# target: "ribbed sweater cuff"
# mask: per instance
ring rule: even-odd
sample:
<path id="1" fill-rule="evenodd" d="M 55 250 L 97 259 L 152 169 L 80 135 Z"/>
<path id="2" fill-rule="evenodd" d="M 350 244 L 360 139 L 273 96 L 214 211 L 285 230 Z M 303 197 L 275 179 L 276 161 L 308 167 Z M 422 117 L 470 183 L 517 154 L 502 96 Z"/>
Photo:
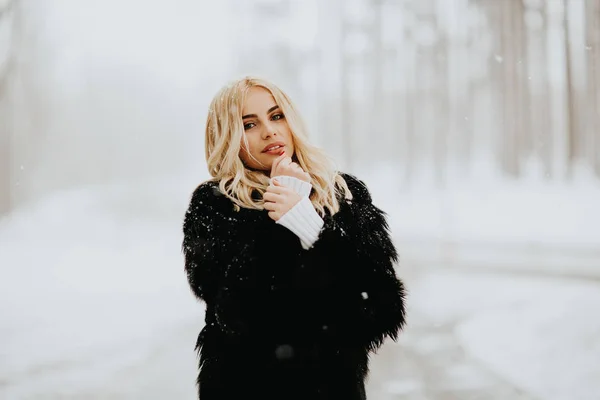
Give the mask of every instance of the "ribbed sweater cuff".
<path id="1" fill-rule="evenodd" d="M 271 184 L 273 179 L 276 179 L 284 186 L 292 189 L 302 197 L 309 196 L 313 186 L 309 183 L 301 180 L 295 177 L 285 175 L 281 175 L 269 179 Z"/>
<path id="2" fill-rule="evenodd" d="M 315 209 L 308 197 L 303 197 L 298 203 L 281 217 L 276 223 L 283 225 L 299 237 L 302 246 L 305 250 L 310 248 L 318 238 L 324 222 Z"/>

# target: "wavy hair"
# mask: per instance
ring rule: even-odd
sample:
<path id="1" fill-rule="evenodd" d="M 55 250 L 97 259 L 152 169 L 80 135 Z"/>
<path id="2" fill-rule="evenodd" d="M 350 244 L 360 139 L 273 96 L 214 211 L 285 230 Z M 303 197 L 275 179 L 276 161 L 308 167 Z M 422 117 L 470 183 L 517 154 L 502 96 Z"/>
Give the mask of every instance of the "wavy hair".
<path id="1" fill-rule="evenodd" d="M 326 211 L 333 215 L 339 210 L 338 195 L 342 195 L 347 199 L 353 198 L 346 182 L 336 169 L 333 162 L 324 151 L 309 142 L 306 127 L 293 102 L 285 92 L 274 84 L 258 77 L 247 76 L 231 82 L 220 89 L 211 102 L 208 112 L 205 131 L 205 153 L 208 169 L 213 181 L 217 181 L 221 191 L 234 202 L 237 208 L 265 209 L 262 197 L 269 184 L 269 176 L 263 171 L 257 171 L 247 168 L 239 156 L 243 143 L 249 148 L 244 129 L 242 118 L 242 111 L 249 88 L 262 87 L 270 92 L 283 113 L 291 131 L 295 149 L 294 159 L 303 170 L 309 173 L 313 188 L 310 199 L 318 213 L 323 217 Z M 254 192 L 261 196 L 253 196 Z"/>

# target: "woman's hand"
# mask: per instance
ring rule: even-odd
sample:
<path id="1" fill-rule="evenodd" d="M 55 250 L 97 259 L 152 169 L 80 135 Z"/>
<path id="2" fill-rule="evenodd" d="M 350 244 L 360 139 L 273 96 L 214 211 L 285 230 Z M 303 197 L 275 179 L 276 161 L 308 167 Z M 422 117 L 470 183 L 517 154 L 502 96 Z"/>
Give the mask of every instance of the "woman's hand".
<path id="1" fill-rule="evenodd" d="M 263 197 L 265 209 L 269 211 L 268 213 L 269 217 L 275 221 L 277 221 L 286 213 L 296 205 L 302 198 L 301 196 L 297 194 L 294 190 L 281 185 L 275 178 L 273 184 L 268 186 L 266 191 Z"/>
<path id="2" fill-rule="evenodd" d="M 303 181 L 310 183 L 311 179 L 310 175 L 301 168 L 297 163 L 293 162 L 291 158 L 284 153 L 282 153 L 279 157 L 275 159 L 272 165 L 270 177 L 274 177 L 282 175 L 291 176 L 295 177 Z"/>

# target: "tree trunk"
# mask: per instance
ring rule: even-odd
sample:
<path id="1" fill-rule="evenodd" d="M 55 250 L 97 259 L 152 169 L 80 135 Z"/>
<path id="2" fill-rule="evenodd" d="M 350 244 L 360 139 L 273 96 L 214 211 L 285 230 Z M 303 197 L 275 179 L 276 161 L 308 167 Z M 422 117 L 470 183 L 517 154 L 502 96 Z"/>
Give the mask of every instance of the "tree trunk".
<path id="1" fill-rule="evenodd" d="M 503 126 L 504 124 L 503 141 L 504 169 L 507 174 L 512 177 L 517 177 L 519 174 L 519 164 L 518 135 L 520 126 L 519 93 L 519 69 L 522 63 L 519 57 L 515 44 L 514 34 L 516 25 L 514 8 L 516 7 L 514 1 L 502 2 L 502 9 L 501 13 L 502 23 L 501 47 L 504 60 L 503 64 L 504 68 L 503 84 L 504 88 L 503 93 Z"/>
<path id="2" fill-rule="evenodd" d="M 528 122 L 530 133 L 530 152 L 540 161 L 544 178 L 548 180 L 552 175 L 552 138 L 549 118 L 550 112 L 550 98 L 548 66 L 549 64 L 546 47 L 548 20 L 546 3 L 540 2 L 538 7 L 531 10 L 538 12 L 542 19 L 540 26 L 529 26 L 528 33 L 529 44 L 528 49 L 528 76 L 531 77 L 528 87 L 530 106 L 530 118 Z"/>
<path id="3" fill-rule="evenodd" d="M 585 6 L 586 26 L 585 24 L 586 58 L 587 82 L 586 88 L 587 118 L 587 132 L 589 140 L 589 144 L 588 149 L 590 162 L 597 177 L 600 177 L 600 81 L 600 3 L 596 0 L 587 0 Z"/>
<path id="4" fill-rule="evenodd" d="M 0 59 L 0 165 L 0 216 L 10 211 L 11 207 L 12 183 L 12 158 L 11 154 L 13 130 L 13 111 L 11 98 L 13 85 L 12 78 L 15 60 L 14 53 L 16 50 L 16 26 L 14 17 L 15 9 L 14 4 L 8 2 L 4 7 L 0 9 L 0 25 L 12 24 L 12 29 L 6 31 L 8 35 L 12 33 L 12 37 L 0 38 L 0 43 L 5 42 L 8 49 L 0 49 L 1 54 L 7 54 L 6 59 Z"/>
<path id="5" fill-rule="evenodd" d="M 576 96 L 574 84 L 572 57 L 572 50 L 569 19 L 570 15 L 568 0 L 564 0 L 564 11 L 565 15 L 564 22 L 565 30 L 564 28 L 565 38 L 564 42 L 565 46 L 566 82 L 568 132 L 567 130 L 568 156 L 568 160 L 567 173 L 569 178 L 572 178 L 574 161 L 577 157 L 577 140 L 579 129 L 579 123 L 576 116 Z"/>
<path id="6" fill-rule="evenodd" d="M 532 155 L 533 145 L 533 140 L 530 128 L 530 99 L 528 68 L 527 61 L 528 37 L 526 34 L 524 17 L 525 11 L 525 7 L 522 0 L 511 0 L 512 9 L 511 18 L 514 24 L 512 45 L 515 46 L 515 52 L 517 60 L 515 77 L 515 99 L 514 108 L 516 120 L 515 127 L 515 145 L 518 152 L 517 157 L 518 168 L 520 173 L 522 162 Z"/>

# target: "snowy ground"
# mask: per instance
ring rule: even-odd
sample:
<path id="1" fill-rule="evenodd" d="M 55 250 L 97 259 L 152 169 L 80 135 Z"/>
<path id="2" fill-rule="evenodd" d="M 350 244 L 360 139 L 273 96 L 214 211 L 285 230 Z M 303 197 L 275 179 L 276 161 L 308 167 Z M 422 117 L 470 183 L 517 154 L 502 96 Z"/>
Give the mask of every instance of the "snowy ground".
<path id="1" fill-rule="evenodd" d="M 412 313 L 431 322 L 434 326 L 451 324 L 453 328 L 452 340 L 466 352 L 468 359 L 480 366 L 480 371 L 485 371 L 536 399 L 552 400 L 573 399 L 600 399 L 600 320 L 594 317 L 600 309 L 600 286 L 595 282 L 573 281 L 551 277 L 529 277 L 473 271 L 447 271 L 436 269 L 422 275 L 412 290 Z M 460 384 L 460 374 L 454 382 Z"/>
<path id="2" fill-rule="evenodd" d="M 203 307 L 196 302 L 187 289 L 179 250 L 180 224 L 189 191 L 174 184 L 155 193 L 151 185 L 87 189 L 60 194 L 22 209 L 0 221 L 0 313 L 2 321 L 0 335 L 0 399 L 193 399 L 196 362 L 193 346 L 197 332 L 202 328 Z M 408 282 L 410 323 L 400 342 L 387 344 L 373 360 L 369 391 L 373 400 L 402 399 L 506 399 L 583 400 L 600 399 L 600 321 L 593 317 L 600 308 L 600 285 L 598 281 L 540 274 L 515 274 L 494 268 L 450 268 L 445 264 L 418 261 L 418 253 L 405 248 L 410 255 L 398 272 Z M 395 209 L 391 217 L 400 222 L 407 212 Z M 179 197 L 181 201 L 174 205 L 165 200 Z M 406 238 L 400 229 L 399 242 Z M 416 216 L 405 223 L 415 224 Z"/>
<path id="3" fill-rule="evenodd" d="M 518 181 L 504 178 L 486 169 L 486 164 L 482 163 L 474 169 L 480 174 L 468 179 L 449 179 L 445 187 L 437 188 L 431 180 L 431 168 L 425 165 L 417 169 L 424 175 L 411 178 L 413 183 L 400 190 L 397 169 L 392 165 L 383 165 L 361 171 L 374 171 L 360 174 L 367 183 L 377 204 L 389 212 L 393 230 L 402 246 L 404 257 L 426 265 L 432 262 L 450 265 L 497 268 L 517 272 L 551 273 L 562 276 L 600 278 L 600 182 L 591 176 L 589 171 L 581 166 L 572 182 L 553 182 L 540 179 L 532 167 L 529 175 Z"/>
<path id="4" fill-rule="evenodd" d="M 411 183 L 402 189 L 396 166 L 390 164 L 359 169 L 367 172 L 359 174 L 368 184 L 375 200 L 388 210 L 392 210 L 396 233 L 416 238 L 433 239 L 463 243 L 501 243 L 520 246 L 525 245 L 544 247 L 551 246 L 574 250 L 600 250 L 600 182 L 591 176 L 591 172 L 582 167 L 571 182 L 545 181 L 534 176 L 513 180 L 488 172 L 469 179 L 448 180 L 445 187 L 436 187 L 429 177 L 432 173 L 430 166 L 426 165 L 418 169 L 424 176 L 411 177 Z"/>
<path id="5" fill-rule="evenodd" d="M 183 273 L 179 234 L 182 205 L 171 206 L 156 203 L 160 196 L 150 196 L 145 186 L 132 184 L 132 188 L 119 187 L 79 190 L 54 196 L 37 205 L 25 207 L 1 222 L 0 229 L 0 262 L 2 277 L 0 283 L 2 324 L 0 328 L 0 399 L 37 398 L 42 394 L 65 393 L 104 384 L 114 379 L 114 372 L 143 361 L 159 341 L 188 321 L 201 321 L 202 311 L 190 296 Z M 178 218 L 164 218 L 157 210 L 169 215 L 178 214 Z"/>

